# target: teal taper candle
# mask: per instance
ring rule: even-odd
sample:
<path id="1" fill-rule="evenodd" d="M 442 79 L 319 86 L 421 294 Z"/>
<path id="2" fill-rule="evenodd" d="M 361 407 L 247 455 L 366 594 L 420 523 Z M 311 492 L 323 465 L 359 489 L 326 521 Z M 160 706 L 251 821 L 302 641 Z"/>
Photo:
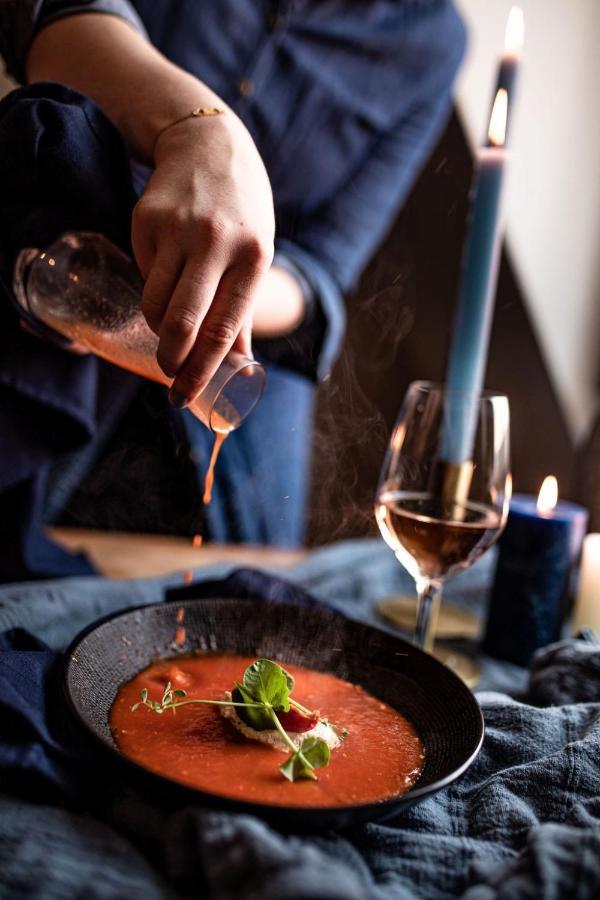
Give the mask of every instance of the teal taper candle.
<path id="1" fill-rule="evenodd" d="M 496 97 L 489 130 L 490 146 L 480 148 L 472 193 L 472 208 L 446 381 L 448 393 L 443 448 L 443 457 L 447 463 L 460 464 L 471 459 L 476 425 L 477 400 L 482 390 L 496 288 L 499 254 L 501 243 L 501 219 L 500 214 L 503 178 L 508 154 L 504 146 L 507 110 L 507 92 L 501 89 Z M 471 398 L 473 402 L 464 402 L 465 396 Z"/>

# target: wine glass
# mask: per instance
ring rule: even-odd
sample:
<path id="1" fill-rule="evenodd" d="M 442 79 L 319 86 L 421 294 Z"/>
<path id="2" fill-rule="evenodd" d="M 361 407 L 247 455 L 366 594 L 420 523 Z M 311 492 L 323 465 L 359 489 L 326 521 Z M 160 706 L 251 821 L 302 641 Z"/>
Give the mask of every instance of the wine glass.
<path id="1" fill-rule="evenodd" d="M 447 390 L 444 386 L 420 380 L 410 385 L 399 414 L 382 469 L 376 495 L 375 516 L 383 538 L 415 581 L 418 597 L 414 643 L 431 653 L 443 582 L 447 577 L 469 567 L 481 557 L 498 538 L 506 522 L 511 486 L 509 467 L 509 406 L 506 396 L 489 392 L 475 396 Z"/>

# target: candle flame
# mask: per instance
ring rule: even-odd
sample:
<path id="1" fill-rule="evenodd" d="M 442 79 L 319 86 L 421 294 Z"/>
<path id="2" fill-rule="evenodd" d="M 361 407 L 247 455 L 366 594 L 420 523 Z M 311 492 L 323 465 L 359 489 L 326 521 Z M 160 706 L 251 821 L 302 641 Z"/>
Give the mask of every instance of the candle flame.
<path id="1" fill-rule="evenodd" d="M 499 147 L 504 146 L 506 138 L 506 132 L 508 109 L 508 95 L 506 89 L 500 89 L 497 93 L 493 106 L 488 133 L 488 137 L 490 144 Z"/>
<path id="2" fill-rule="evenodd" d="M 556 505 L 558 500 L 558 484 L 555 476 L 550 475 L 545 478 L 540 490 L 537 503 L 537 509 L 539 513 L 543 515 L 552 512 Z"/>
<path id="3" fill-rule="evenodd" d="M 524 43 L 524 33 L 525 29 L 524 22 L 524 14 L 520 7 L 515 5 L 511 9 L 507 23 L 505 37 L 505 51 L 510 54 L 515 56 L 519 55 Z"/>

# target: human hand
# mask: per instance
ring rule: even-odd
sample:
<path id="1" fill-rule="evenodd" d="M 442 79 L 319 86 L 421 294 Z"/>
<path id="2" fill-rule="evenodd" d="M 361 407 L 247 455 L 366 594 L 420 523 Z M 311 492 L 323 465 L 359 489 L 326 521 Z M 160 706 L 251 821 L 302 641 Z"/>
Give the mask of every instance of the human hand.
<path id="1" fill-rule="evenodd" d="M 252 310 L 263 275 L 268 271 L 273 255 L 274 225 L 273 199 L 267 173 L 250 135 L 234 113 L 227 111 L 224 115 L 183 120 L 164 131 L 157 140 L 154 153 L 156 167 L 132 217 L 132 244 L 136 261 L 145 280 L 141 307 L 150 327 L 160 337 L 157 360 L 165 374 L 174 378 L 170 395 L 176 406 L 185 406 L 201 392 L 231 348 L 251 357 Z"/>

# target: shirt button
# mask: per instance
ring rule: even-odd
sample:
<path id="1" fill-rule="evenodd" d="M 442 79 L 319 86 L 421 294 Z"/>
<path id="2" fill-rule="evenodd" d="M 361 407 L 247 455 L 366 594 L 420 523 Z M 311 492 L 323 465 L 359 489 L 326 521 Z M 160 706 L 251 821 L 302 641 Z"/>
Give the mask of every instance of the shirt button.
<path id="1" fill-rule="evenodd" d="M 251 97 L 254 93 L 255 89 L 255 85 L 253 81 L 249 79 L 244 79 L 239 82 L 238 87 L 239 94 L 244 97 Z"/>

